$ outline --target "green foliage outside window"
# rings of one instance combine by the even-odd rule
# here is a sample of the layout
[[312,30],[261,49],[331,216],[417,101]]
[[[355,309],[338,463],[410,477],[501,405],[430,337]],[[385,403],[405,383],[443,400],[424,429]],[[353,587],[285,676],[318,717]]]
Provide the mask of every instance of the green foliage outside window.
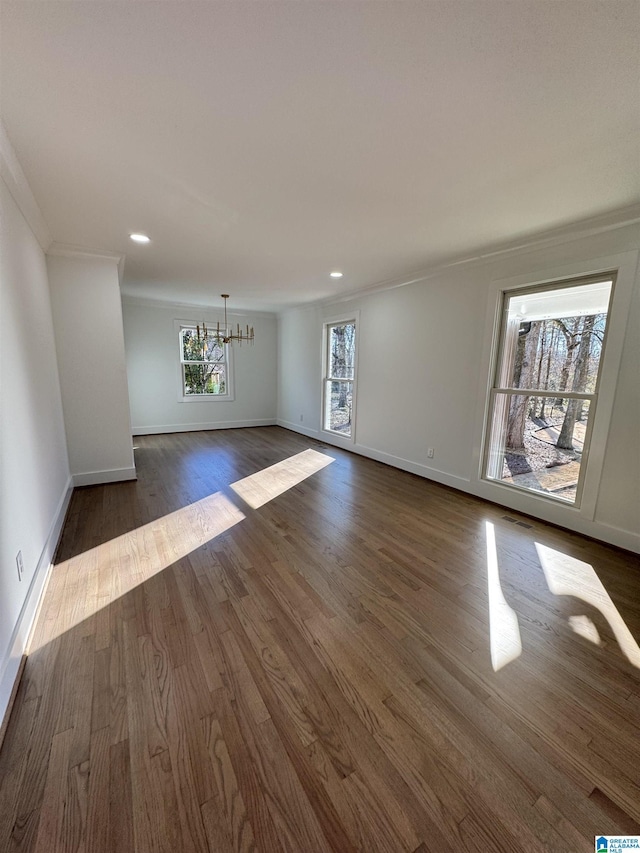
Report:
[[209,332],[205,333],[198,327],[181,329],[181,344],[183,368],[183,390],[185,396],[198,395],[225,395],[227,391],[227,375],[226,352],[225,344]]

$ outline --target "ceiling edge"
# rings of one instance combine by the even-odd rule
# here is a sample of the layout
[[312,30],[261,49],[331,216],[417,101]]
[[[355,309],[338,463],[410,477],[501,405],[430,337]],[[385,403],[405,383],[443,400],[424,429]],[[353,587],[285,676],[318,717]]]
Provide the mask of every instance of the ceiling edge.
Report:
[[117,264],[119,284],[122,284],[125,260],[126,256],[123,254],[114,253],[99,249],[93,249],[82,246],[67,244],[53,241],[45,253],[50,256],[65,257],[84,259],[92,259],[109,260],[113,261]]
[[339,296],[328,297],[287,307],[278,312],[278,316],[283,316],[292,311],[325,306],[334,303],[345,303],[367,295],[403,287],[433,278],[452,268],[461,267],[472,267],[490,263],[502,257],[513,256],[577,240],[640,223],[640,202],[632,205],[552,229],[538,232],[527,238],[502,244],[493,244],[470,255],[459,256],[424,269],[415,271],[402,276],[375,283]]
[[[225,308],[222,304],[218,305],[199,303],[192,303],[166,300],[152,299],[139,296],[134,296],[122,293],[121,299],[124,304],[137,305],[143,307],[153,307],[169,309],[178,309],[183,310],[205,312],[221,313]],[[278,311],[268,312],[256,310],[244,309],[235,309],[229,307],[227,312],[229,316],[261,316],[276,319]]]
[[119,263],[123,256],[119,254],[97,249],[91,249],[86,247],[56,242],[52,242],[47,250],[48,255],[64,257],[90,258],[112,260]]
[[0,175],[4,181],[8,190],[28,224],[43,251],[47,251],[52,242],[52,238],[47,224],[31,189],[3,123],[0,118]]

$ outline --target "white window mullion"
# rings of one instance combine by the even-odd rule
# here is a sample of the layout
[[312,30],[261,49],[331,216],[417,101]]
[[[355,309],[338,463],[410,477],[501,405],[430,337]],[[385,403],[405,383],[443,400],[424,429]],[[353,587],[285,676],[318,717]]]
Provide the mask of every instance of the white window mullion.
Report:
[[[502,485],[531,491],[578,506],[581,498],[597,400],[599,376],[604,348],[608,312],[615,274],[605,275],[504,292],[499,351],[489,403],[490,419],[487,426],[484,456],[484,478]],[[556,406],[557,399],[564,401],[564,406]],[[550,401],[549,411],[542,401]]]
[[[198,323],[177,320],[173,322],[177,333],[179,349],[179,391],[178,398],[179,402],[214,401],[230,401],[234,399],[233,388],[233,376],[231,350],[229,345],[223,343],[210,334],[196,344]],[[210,379],[217,374],[219,378],[215,382]],[[207,356],[200,358],[193,358],[198,355]]]
[[357,332],[355,319],[326,323],[324,327],[323,344],[324,348],[323,359],[323,429],[334,434],[353,440],[354,430],[356,363]]

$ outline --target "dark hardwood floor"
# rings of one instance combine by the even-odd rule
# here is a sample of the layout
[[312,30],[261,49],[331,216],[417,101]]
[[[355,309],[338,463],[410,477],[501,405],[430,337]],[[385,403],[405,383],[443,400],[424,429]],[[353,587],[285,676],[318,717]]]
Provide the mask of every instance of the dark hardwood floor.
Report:
[[0,850],[101,853],[267,851],[453,851],[593,851],[595,834],[640,833],[640,563],[635,557],[282,429],[268,428],[137,437],[138,481],[75,490],[0,757]]

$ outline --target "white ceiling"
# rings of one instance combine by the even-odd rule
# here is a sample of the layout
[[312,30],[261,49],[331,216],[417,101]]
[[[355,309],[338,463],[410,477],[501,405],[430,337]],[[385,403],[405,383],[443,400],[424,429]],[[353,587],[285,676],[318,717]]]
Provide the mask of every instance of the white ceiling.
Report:
[[[126,254],[123,289],[127,294],[192,303],[217,303],[221,292],[231,293],[230,305],[271,310],[374,285],[486,247],[633,204],[640,198],[638,74],[639,2],[489,0],[401,2],[246,2],[25,0],[1,3],[2,117],[55,242]],[[131,231],[146,231],[153,242],[137,247],[127,237]],[[341,281],[328,278],[335,268],[345,271]]]

